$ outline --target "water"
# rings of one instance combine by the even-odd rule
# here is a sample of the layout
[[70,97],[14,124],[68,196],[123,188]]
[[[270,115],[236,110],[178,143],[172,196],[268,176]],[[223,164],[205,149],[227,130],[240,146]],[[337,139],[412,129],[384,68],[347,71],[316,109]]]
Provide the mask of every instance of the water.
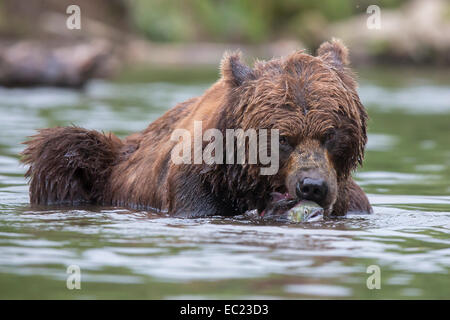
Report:
[[[37,128],[74,124],[87,128],[114,132],[122,137],[131,132],[140,130],[175,103],[202,93],[213,80],[209,77],[187,81],[173,73],[175,81],[148,82],[140,76],[127,75],[117,82],[94,81],[83,91],[45,88],[33,89],[0,89],[0,298],[119,298],[128,299],[195,298],[383,298],[450,298],[450,77],[448,73],[413,72],[400,70],[362,70],[360,96],[370,112],[369,139],[364,167],[354,177],[367,193],[374,208],[374,214],[369,216],[350,216],[341,220],[315,222],[302,225],[260,225],[240,220],[220,218],[190,220],[176,219],[145,212],[108,207],[91,207],[65,208],[51,207],[31,208],[28,203],[28,189],[23,175],[26,169],[19,165],[18,154],[24,146],[19,144]],[[81,268],[81,290],[66,289],[67,268],[71,264]],[[379,266],[381,271],[381,289],[369,290],[366,283],[369,276],[366,269],[372,265]]]

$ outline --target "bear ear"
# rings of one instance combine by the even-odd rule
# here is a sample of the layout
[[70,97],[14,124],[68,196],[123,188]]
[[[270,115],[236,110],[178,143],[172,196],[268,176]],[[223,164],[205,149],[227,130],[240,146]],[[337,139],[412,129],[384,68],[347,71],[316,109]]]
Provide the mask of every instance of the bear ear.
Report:
[[234,86],[240,86],[245,80],[253,78],[252,69],[247,66],[240,61],[241,53],[238,51],[233,53],[227,52],[225,53],[222,59],[220,68],[223,79]]
[[333,38],[330,42],[326,42],[322,43],[318,50],[318,56],[330,64],[338,68],[343,68],[349,64],[349,52],[347,48],[341,40]]

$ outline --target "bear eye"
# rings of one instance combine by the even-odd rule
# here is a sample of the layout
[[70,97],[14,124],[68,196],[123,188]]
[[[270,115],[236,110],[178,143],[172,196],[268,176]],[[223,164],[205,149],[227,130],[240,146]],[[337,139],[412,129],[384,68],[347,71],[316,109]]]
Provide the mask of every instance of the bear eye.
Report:
[[332,130],[328,130],[328,132],[324,135],[323,139],[323,143],[324,141],[325,143],[330,141],[334,139],[336,134],[336,133],[335,129],[330,129]]
[[289,141],[288,143],[288,140],[286,136],[280,136],[279,141],[280,145],[288,145]]

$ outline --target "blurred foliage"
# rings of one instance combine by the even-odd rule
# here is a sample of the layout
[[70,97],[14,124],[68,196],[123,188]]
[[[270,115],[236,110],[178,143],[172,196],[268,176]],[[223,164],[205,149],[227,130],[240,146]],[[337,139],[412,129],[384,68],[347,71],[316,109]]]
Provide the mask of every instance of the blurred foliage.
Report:
[[132,18],[137,28],[150,39],[156,41],[193,41],[244,42],[255,43],[272,40],[281,36],[288,37],[298,37],[307,42],[328,23],[350,17],[355,14],[364,13],[369,5],[376,4],[384,8],[397,7],[408,0],[383,0],[379,1],[369,0],[261,0],[257,1],[253,0],[135,0],[130,2]]

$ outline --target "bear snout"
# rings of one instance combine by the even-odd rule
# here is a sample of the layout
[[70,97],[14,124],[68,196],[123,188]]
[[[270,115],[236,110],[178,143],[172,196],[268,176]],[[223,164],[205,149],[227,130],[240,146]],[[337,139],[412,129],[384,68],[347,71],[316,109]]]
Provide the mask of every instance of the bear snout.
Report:
[[316,203],[326,210],[326,215],[330,209],[331,210],[338,197],[337,179],[333,170],[327,166],[303,169],[301,167],[289,173],[286,182],[286,187],[290,196],[298,199],[299,200],[308,200]]
[[286,167],[285,176],[285,186],[290,196],[299,200],[307,200],[315,202],[326,210],[332,208],[338,197],[338,186],[336,172],[326,149],[321,146],[319,142],[312,140],[301,144],[297,146],[296,151],[291,154]]
[[315,202],[320,205],[324,203],[326,199],[328,191],[328,185],[324,179],[316,179],[307,177],[307,178],[302,179],[297,183],[296,188],[296,194],[299,199],[304,200],[310,200]]

